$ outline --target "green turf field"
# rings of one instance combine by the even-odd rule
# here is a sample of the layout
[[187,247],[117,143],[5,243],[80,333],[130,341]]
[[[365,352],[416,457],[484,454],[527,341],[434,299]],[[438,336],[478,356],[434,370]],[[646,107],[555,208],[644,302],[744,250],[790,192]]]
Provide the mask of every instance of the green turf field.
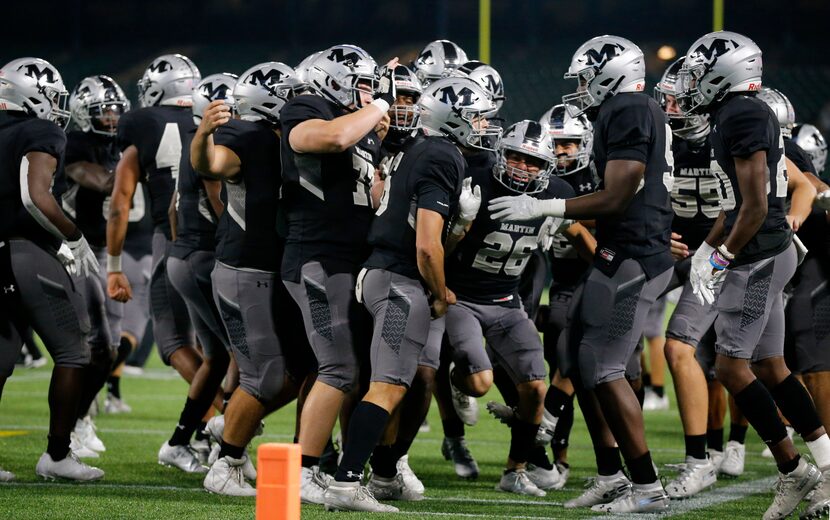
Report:
[[[45,483],[35,476],[34,467],[45,447],[48,412],[46,399],[50,372],[49,367],[33,370],[18,369],[6,385],[0,409],[0,465],[18,474],[16,483],[0,484],[0,519],[201,519],[254,518],[254,500],[212,496],[201,489],[201,478],[157,465],[156,453],[175,425],[186,391],[186,384],[154,358],[145,377],[124,376],[122,392],[135,411],[126,415],[99,415],[96,421],[107,450],[94,464],[107,471],[104,480],[93,484]],[[494,391],[480,400],[483,413],[477,426],[467,431],[468,443],[482,470],[477,482],[457,480],[450,465],[440,455],[440,422],[434,405],[428,418],[433,430],[420,435],[412,448],[410,464],[426,485],[426,501],[400,504],[403,515],[378,515],[374,517],[421,518],[586,518],[594,516],[587,510],[573,511],[562,508],[560,503],[580,493],[586,478],[595,471],[589,437],[579,416],[572,436],[571,477],[565,489],[536,500],[494,491],[508,448],[508,429],[487,415],[483,404],[498,396]],[[715,489],[697,498],[674,503],[670,515],[682,518],[760,518],[772,498],[773,464],[759,455],[763,445],[751,430],[748,439],[747,471],[741,479],[719,481]],[[674,400],[668,412],[649,412],[646,417],[649,445],[664,478],[671,472],[662,469],[664,464],[681,462],[683,455],[683,436]],[[257,442],[290,442],[293,434],[294,406],[268,417],[265,433]],[[303,506],[303,518],[365,518],[365,514],[328,514],[319,506]]]

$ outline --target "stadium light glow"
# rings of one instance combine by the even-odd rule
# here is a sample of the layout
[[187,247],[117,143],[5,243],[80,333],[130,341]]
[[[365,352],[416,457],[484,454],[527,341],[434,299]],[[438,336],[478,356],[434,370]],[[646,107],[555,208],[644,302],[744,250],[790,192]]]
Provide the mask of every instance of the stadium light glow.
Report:
[[657,57],[661,60],[666,61],[674,59],[678,55],[674,47],[669,45],[663,45],[658,49],[657,53]]

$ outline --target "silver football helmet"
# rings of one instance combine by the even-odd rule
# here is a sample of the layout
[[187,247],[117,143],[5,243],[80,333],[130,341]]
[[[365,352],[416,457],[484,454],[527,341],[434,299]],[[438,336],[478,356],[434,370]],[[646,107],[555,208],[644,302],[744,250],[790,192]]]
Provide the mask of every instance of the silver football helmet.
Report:
[[782,135],[788,138],[792,137],[792,131],[795,124],[795,116],[793,106],[789,100],[783,93],[776,89],[769,87],[762,87],[758,93],[757,98],[763,101],[772,109],[775,114],[780,126]]
[[591,123],[583,113],[573,118],[564,103],[554,106],[542,115],[539,122],[546,130],[553,141],[555,147],[557,141],[577,142],[577,152],[573,154],[556,154],[555,171],[556,176],[565,176],[570,175],[586,167],[590,164],[593,139],[593,128]]
[[239,78],[233,90],[233,97],[236,104],[236,109],[242,120],[253,121],[264,120],[273,125],[279,125],[279,112],[287,101],[300,93],[305,85],[296,76],[293,69],[284,63],[276,62],[266,62],[254,66],[244,72]]
[[453,72],[452,75],[462,77],[468,77],[479,83],[490,95],[496,106],[496,113],[501,109],[506,99],[504,85],[501,77],[494,67],[477,60],[473,60],[467,62]]
[[313,93],[313,89],[307,86],[308,82],[307,77],[309,68],[311,64],[323,51],[316,51],[305,58],[294,68],[296,77],[306,85],[305,90],[310,93]]
[[684,62],[678,73],[676,89],[678,103],[682,111],[687,114],[702,113],[709,106],[722,99],[730,92],[756,92],[761,89],[762,77],[762,51],[750,38],[737,33],[725,31],[708,33],[694,42],[686,53]]
[[[346,109],[353,107],[361,108],[359,90],[366,90],[374,92],[379,80],[377,63],[366,51],[359,47],[352,45],[336,45],[323,51],[311,62],[305,79],[309,86],[319,95]],[[359,83],[365,84],[362,88]]]
[[[498,157],[497,162],[493,169],[494,177],[503,185],[514,192],[530,194],[541,192],[547,187],[549,178],[555,167],[557,159],[552,138],[544,125],[532,120],[523,120],[509,127],[499,141],[497,147]],[[507,155],[511,153],[524,155],[526,167],[534,166],[538,167],[538,171],[534,173],[509,165]]]
[[[676,93],[677,75],[684,62],[684,56],[669,65],[664,72],[662,78],[654,88],[654,96],[667,115],[672,132],[677,137],[699,145],[708,136],[710,129],[708,115],[704,114],[684,114],[676,102]],[[670,108],[669,100],[674,100],[674,108]]]
[[222,99],[235,110],[235,103],[232,93],[237,80],[237,75],[229,73],[217,73],[202,79],[193,90],[192,97],[193,103],[192,108],[194,123],[198,126],[201,122],[204,111],[211,102]]
[[436,40],[427,44],[420,53],[413,63],[415,73],[425,87],[433,81],[449,76],[452,71],[459,68],[468,61],[467,53],[453,42],[448,40]]
[[52,121],[62,127],[66,127],[71,116],[68,104],[69,95],[60,74],[55,67],[45,60],[31,57],[26,57],[13,60],[0,68],[0,107],[5,110],[21,111],[38,118]]
[[398,65],[393,72],[397,96],[404,95],[412,96],[414,103],[411,105],[405,104],[401,104],[396,101],[390,108],[389,112],[390,118],[390,129],[402,132],[411,132],[419,127],[420,119],[420,111],[417,103],[423,91],[423,87],[415,74],[407,67],[403,65]]
[[421,126],[428,135],[444,135],[458,145],[461,146],[493,151],[497,140],[501,136],[502,128],[488,126],[485,118],[495,110],[495,104],[484,89],[476,82],[468,78],[444,78],[430,84],[424,91],[418,103],[421,114]]
[[191,94],[193,89],[201,79],[200,71],[189,58],[180,54],[161,55],[150,64],[138,82],[138,93],[139,103],[141,107],[164,105],[190,106],[192,102]]
[[795,141],[810,157],[818,175],[821,175],[824,170],[826,164],[828,153],[827,143],[821,132],[814,126],[810,124],[799,124],[794,127],[793,132],[793,137]]
[[85,78],[73,89],[69,99],[69,105],[73,120],[83,132],[91,132],[102,135],[113,136],[117,134],[117,125],[121,115],[130,109],[131,104],[120,86],[110,76],[98,75]]
[[573,117],[581,114],[594,107],[598,107],[607,99],[618,93],[643,91],[645,83],[645,63],[643,53],[637,45],[622,37],[606,35],[590,39],[576,50],[564,79],[576,79],[578,83],[577,91],[561,98]]

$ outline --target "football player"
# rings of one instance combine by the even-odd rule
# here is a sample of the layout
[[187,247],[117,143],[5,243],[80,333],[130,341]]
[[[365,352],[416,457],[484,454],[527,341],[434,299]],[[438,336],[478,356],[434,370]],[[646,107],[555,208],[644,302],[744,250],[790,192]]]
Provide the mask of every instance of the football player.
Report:
[[140,180],[146,180],[150,196],[150,209],[155,227],[153,238],[153,267],[150,291],[151,310],[154,334],[163,362],[174,367],[187,382],[197,381],[188,391],[188,397],[173,436],[161,446],[158,456],[159,463],[178,468],[186,472],[202,473],[206,471],[189,447],[190,438],[204,415],[198,398],[204,387],[204,378],[195,377],[201,363],[201,356],[195,346],[195,339],[184,300],[170,283],[166,267],[172,237],[168,212],[180,166],[183,142],[187,140],[187,131],[194,127],[191,110],[193,89],[201,77],[198,69],[188,57],[177,55],[161,55],[150,64],[139,83],[139,100],[142,108],[131,111],[120,119],[118,127],[118,141],[122,155],[117,167],[107,226],[107,245],[108,295],[120,303],[131,299],[131,286],[123,270],[121,255],[127,228],[130,204]]
[[397,456],[375,450],[371,461],[373,474],[366,488],[361,483],[363,468],[378,442],[389,415],[402,400],[415,375],[419,358],[430,331],[430,318],[441,318],[456,299],[446,285],[444,269],[444,229],[457,210],[462,187],[465,165],[459,148],[479,139],[481,129],[487,127],[483,116],[494,107],[486,93],[471,79],[449,78],[434,82],[426,88],[419,101],[423,134],[409,140],[395,158],[369,236],[372,251],[358,277],[357,295],[374,318],[374,328],[370,351],[371,373],[369,388],[352,415],[341,462],[324,496],[326,510],[353,510],[377,512],[398,512],[397,508],[378,503],[372,494],[379,493],[385,498],[422,499],[412,490],[408,490],[396,467]]
[[302,83],[294,77],[294,70],[282,63],[267,62],[253,67],[242,74],[233,90],[233,97],[241,119],[231,119],[231,107],[225,101],[215,100],[209,104],[191,145],[192,163],[194,169],[204,175],[224,180],[227,193],[227,204],[219,222],[216,262],[212,275],[214,299],[229,337],[240,372],[240,384],[227,406],[224,419],[217,417],[208,422],[208,429],[221,443],[221,448],[204,481],[204,488],[214,493],[238,496],[254,496],[257,490],[244,479],[256,480],[256,473],[245,449],[259,428],[261,419],[295,397],[301,378],[296,382],[286,376],[288,368],[278,329],[292,326],[288,321],[278,326],[275,322],[275,302],[278,292],[284,292],[276,278],[283,252],[284,242],[277,233],[279,191],[281,182],[279,145],[280,109],[300,90]]
[[366,341],[363,337],[369,326],[367,314],[354,297],[355,278],[369,251],[366,239],[372,218],[371,189],[379,159],[380,139],[374,130],[387,114],[395,99],[392,71],[398,62],[393,59],[385,73],[387,88],[375,95],[378,75],[376,61],[360,47],[338,44],[322,52],[309,65],[306,81],[314,93],[293,98],[283,107],[281,115],[282,193],[287,235],[281,270],[283,281],[302,312],[308,338],[318,363],[318,376],[303,406],[299,438],[303,450],[301,496],[303,502],[322,504],[325,482],[319,471],[319,459],[328,441],[346,394],[354,390],[358,375],[356,349]]
[[[589,412],[586,416],[592,436],[605,438],[599,445],[613,446],[610,436],[618,442],[633,482],[633,487],[620,470],[599,480],[595,487],[606,486],[609,492],[596,495],[595,510],[620,513],[665,510],[669,500],[657,476],[645,439],[642,412],[635,392],[625,379],[626,367],[637,347],[648,310],[667,285],[671,276],[672,259],[669,250],[671,211],[669,199],[672,171],[670,148],[671,136],[665,114],[650,96],[643,95],[645,67],[642,51],[629,40],[612,36],[601,36],[589,40],[575,52],[566,77],[579,80],[578,92],[563,96],[563,102],[573,105],[574,113],[586,113],[594,122],[593,154],[602,188],[591,194],[566,200],[561,199],[539,200],[526,195],[496,198],[489,203],[493,217],[502,220],[529,220],[543,216],[597,219],[597,250],[594,265],[585,284],[579,306],[582,333],[578,349],[579,382],[591,400],[595,399],[601,413]],[[580,335],[571,330],[572,341]]]
[[[783,360],[784,318],[782,290],[795,271],[798,258],[792,231],[786,217],[787,174],[783,140],[776,117],[765,103],[753,97],[762,84],[762,52],[748,37],[732,32],[713,32],[700,38],[690,46],[678,75],[676,95],[680,110],[688,114],[709,112],[711,125],[712,169],[717,178],[722,211],[709,234],[692,258],[691,277],[693,289],[702,303],[716,304],[716,376],[735,399],[736,403],[773,453],[780,473],[775,498],[763,518],[784,518],[794,510],[804,496],[816,487],[805,516],[824,509],[830,502],[830,485],[825,485],[822,471],[830,468],[830,442],[807,391],[790,372]],[[805,440],[818,467],[801,458],[777,413],[776,406]]]
[[469,61],[466,52],[453,42],[446,40],[436,40],[427,44],[422,50],[412,64],[412,68],[424,88],[432,82],[448,76],[456,69]]
[[[76,423],[78,406],[84,389],[84,375],[91,358],[86,336],[90,327],[81,287],[72,280],[71,275],[94,276],[98,269],[98,261],[81,231],[62,211],[51,191],[54,175],[63,165],[66,136],[63,130],[70,116],[67,104],[68,95],[59,72],[47,61],[36,58],[19,58],[0,67],[0,145],[4,151],[0,165],[0,223],[0,285],[3,289],[0,299],[0,394],[22,346],[20,331],[30,325],[42,340],[55,362],[48,395],[50,418],[47,450],[37,463],[36,473],[45,478],[63,478],[86,481],[103,478],[104,472],[81,462],[70,450],[70,435]],[[4,481],[14,479],[14,474],[3,471],[0,476]]]

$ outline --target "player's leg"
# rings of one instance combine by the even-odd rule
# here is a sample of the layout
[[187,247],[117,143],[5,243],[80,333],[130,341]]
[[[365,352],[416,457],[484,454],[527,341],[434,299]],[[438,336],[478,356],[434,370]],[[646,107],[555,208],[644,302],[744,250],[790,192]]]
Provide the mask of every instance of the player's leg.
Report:
[[649,309],[643,333],[646,342],[648,353],[650,381],[644,389],[644,397],[643,410],[667,410],[669,405],[668,398],[665,394],[665,381],[666,361],[664,350],[666,340],[664,320],[667,300],[664,296],[657,300],[653,306]]

